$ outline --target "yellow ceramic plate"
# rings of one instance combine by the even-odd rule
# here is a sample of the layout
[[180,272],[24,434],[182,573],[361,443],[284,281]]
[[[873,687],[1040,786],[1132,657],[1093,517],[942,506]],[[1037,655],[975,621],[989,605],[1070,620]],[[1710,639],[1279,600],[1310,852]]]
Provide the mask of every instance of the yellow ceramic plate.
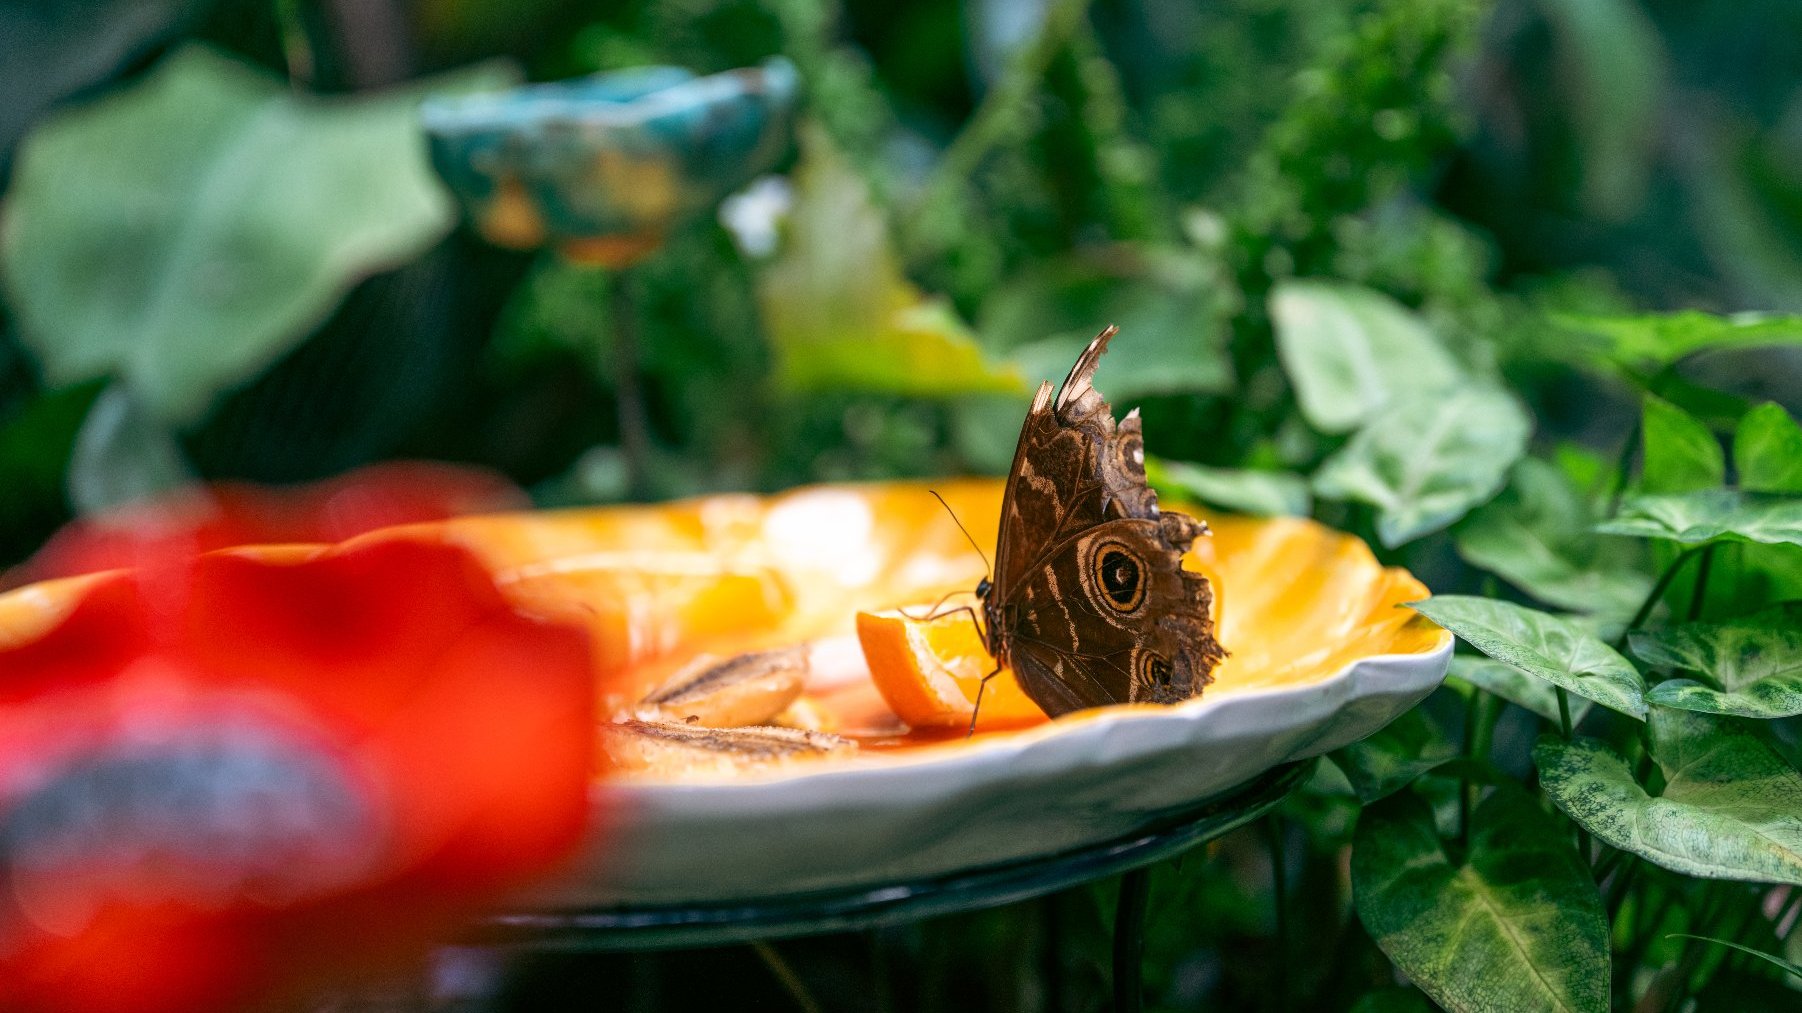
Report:
[[[1451,636],[1400,605],[1428,593],[1409,573],[1380,566],[1363,542],[1305,520],[1213,517],[1214,536],[1199,543],[1188,563],[1215,578],[1221,640],[1232,653],[1203,698],[1178,707],[1119,707],[1080,713],[1037,727],[732,777],[607,786],[620,803],[614,834],[538,900],[553,905],[711,901],[914,880],[1081,847],[1129,834],[1164,812],[1215,796],[1277,764],[1334,749],[1380,728],[1440,684],[1451,653]],[[854,612],[933,600],[945,591],[971,589],[984,566],[921,483],[803,489],[777,497],[721,496],[657,506],[469,518],[415,529],[470,545],[487,559],[514,594],[534,608],[582,617],[596,629],[610,667],[625,677],[607,704],[625,704],[647,681],[700,652],[720,654],[779,644],[816,642],[814,677],[824,695],[869,683],[851,632]],[[982,544],[993,545],[1002,488],[999,481],[934,484]]]

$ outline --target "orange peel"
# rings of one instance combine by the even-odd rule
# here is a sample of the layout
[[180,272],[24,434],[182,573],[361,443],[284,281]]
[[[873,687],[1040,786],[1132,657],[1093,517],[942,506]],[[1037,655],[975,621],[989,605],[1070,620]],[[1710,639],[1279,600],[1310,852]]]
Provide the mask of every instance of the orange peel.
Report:
[[875,686],[897,716],[913,728],[970,728],[973,712],[977,731],[1016,729],[1048,721],[1042,709],[1025,694],[1011,670],[1001,669],[983,687],[983,678],[995,668],[969,615],[959,612],[928,619],[912,619],[904,611],[858,612],[856,630]]

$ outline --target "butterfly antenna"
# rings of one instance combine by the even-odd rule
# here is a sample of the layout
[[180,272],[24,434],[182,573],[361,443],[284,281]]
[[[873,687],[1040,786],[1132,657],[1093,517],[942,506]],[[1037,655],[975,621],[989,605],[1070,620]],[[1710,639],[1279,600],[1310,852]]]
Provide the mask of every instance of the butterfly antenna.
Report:
[[953,521],[985,563],[985,570],[991,573],[993,568],[984,552],[959,519],[955,513],[942,496],[935,490],[929,490],[930,494],[934,496],[951,517]]

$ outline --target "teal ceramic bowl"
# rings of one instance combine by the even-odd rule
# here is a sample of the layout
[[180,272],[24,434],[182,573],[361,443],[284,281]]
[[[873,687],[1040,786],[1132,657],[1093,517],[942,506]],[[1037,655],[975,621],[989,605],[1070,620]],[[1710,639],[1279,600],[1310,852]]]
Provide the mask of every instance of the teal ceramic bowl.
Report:
[[773,167],[789,146],[799,79],[791,62],[775,57],[759,66],[699,77],[677,67],[646,67],[492,93],[428,98],[421,111],[433,163],[484,237],[496,244],[514,248],[556,246],[575,259],[618,266],[638,259],[656,248],[673,228],[712,210],[728,193]]

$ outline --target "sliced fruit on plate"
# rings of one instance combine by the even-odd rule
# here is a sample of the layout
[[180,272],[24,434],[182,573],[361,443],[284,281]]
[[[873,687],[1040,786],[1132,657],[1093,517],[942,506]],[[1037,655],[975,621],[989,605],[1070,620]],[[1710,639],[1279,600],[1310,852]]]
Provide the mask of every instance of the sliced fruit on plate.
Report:
[[[898,717],[914,728],[969,728],[982,679],[995,667],[968,612],[957,612],[923,620],[912,619],[900,610],[875,613],[859,612],[856,621],[858,636],[875,685]],[[1019,728],[1045,722],[1048,717],[1021,689],[1012,671],[1004,669],[982,689],[977,731]],[[923,615],[925,608],[908,610]]]

